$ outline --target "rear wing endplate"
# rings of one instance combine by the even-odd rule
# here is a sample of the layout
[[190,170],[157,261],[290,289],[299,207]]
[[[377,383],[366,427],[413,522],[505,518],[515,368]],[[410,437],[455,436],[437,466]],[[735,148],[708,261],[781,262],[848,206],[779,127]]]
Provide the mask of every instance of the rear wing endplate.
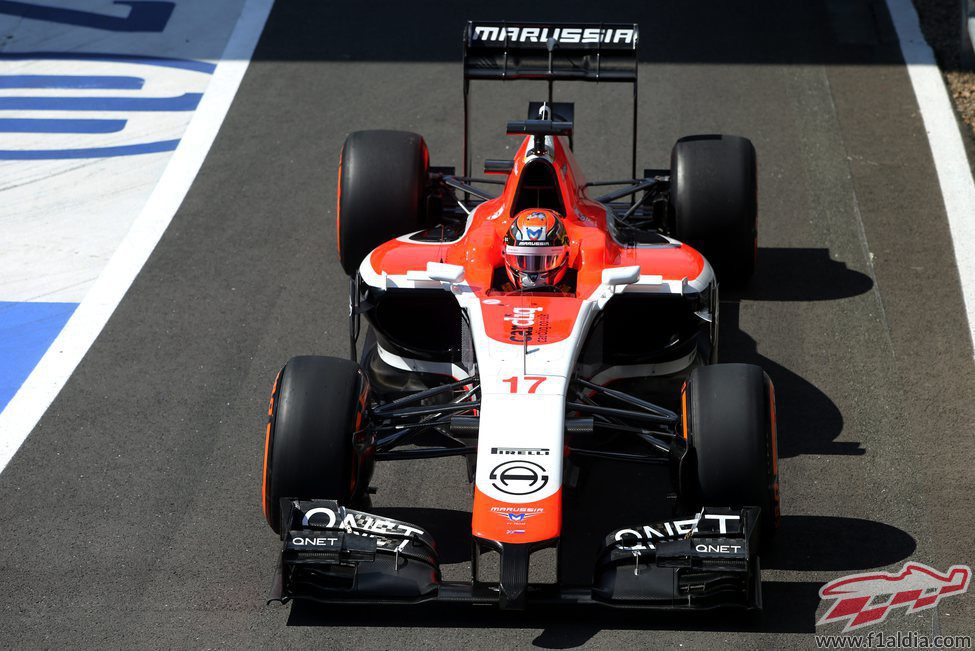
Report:
[[463,146],[464,176],[469,176],[471,165],[469,150],[469,87],[472,80],[542,80],[548,82],[548,99],[550,106],[553,100],[553,82],[559,81],[623,82],[633,84],[633,110],[632,177],[636,176],[637,108],[637,84],[639,29],[636,23],[557,23],[468,21],[464,33],[464,141]]

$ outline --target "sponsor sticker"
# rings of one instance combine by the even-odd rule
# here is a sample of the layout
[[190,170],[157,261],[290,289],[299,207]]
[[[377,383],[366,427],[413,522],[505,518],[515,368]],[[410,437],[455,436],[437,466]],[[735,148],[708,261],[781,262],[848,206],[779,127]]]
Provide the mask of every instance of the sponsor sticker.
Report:
[[505,494],[523,496],[538,492],[547,485],[549,477],[545,468],[538,463],[526,460],[512,460],[497,465],[491,471],[489,477],[495,489]]
[[[713,532],[721,534],[734,534],[740,532],[741,516],[732,514],[706,512],[693,518],[620,529],[613,534],[613,538],[618,544],[619,548],[628,551],[656,550],[654,541],[672,541],[698,532],[700,527],[706,527]],[[709,548],[704,544],[705,548],[695,550],[704,553],[726,553]],[[740,550],[727,550],[731,553],[736,553]]]
[[512,523],[522,523],[527,519],[539,514],[540,513],[523,513],[501,512],[496,514]]
[[297,546],[329,547],[333,547],[337,545],[339,539],[336,537],[318,537],[294,536],[291,540],[291,544]]
[[[506,314],[502,319],[509,324],[508,340],[517,343],[522,343],[535,341],[539,343],[548,343],[549,318],[547,314],[536,314],[543,312],[544,307],[515,307],[510,314]],[[536,320],[539,324],[536,329]]]
[[511,513],[536,514],[544,513],[544,507],[522,506],[495,506],[490,509],[491,512],[500,514]]
[[551,450],[547,448],[528,448],[506,447],[493,447],[490,454],[505,455],[534,456],[549,456]]
[[[343,530],[357,535],[377,538],[377,545],[384,547],[397,544],[400,549],[406,548],[410,538],[424,534],[422,529],[398,522],[360,512],[349,511],[340,507],[336,509],[324,506],[319,506],[304,512],[301,526]],[[312,543],[292,542],[296,545],[311,545]],[[384,534],[392,534],[397,538],[384,538]],[[399,536],[407,536],[401,542]],[[314,540],[314,538],[304,538],[301,540]]]
[[636,45],[637,31],[631,27],[613,28],[586,27],[527,26],[474,25],[472,42],[497,43],[546,43],[550,38],[562,44]]

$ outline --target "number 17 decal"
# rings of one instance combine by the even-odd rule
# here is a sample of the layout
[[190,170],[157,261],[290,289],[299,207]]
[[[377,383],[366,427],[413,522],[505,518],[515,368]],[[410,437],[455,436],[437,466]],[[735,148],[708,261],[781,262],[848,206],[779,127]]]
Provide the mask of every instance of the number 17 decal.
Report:
[[543,376],[524,376],[513,376],[501,381],[509,384],[510,389],[510,393],[519,393],[519,378],[523,379],[526,384],[530,382],[530,386],[527,387],[527,391],[520,391],[524,393],[535,394],[538,388],[548,377]]

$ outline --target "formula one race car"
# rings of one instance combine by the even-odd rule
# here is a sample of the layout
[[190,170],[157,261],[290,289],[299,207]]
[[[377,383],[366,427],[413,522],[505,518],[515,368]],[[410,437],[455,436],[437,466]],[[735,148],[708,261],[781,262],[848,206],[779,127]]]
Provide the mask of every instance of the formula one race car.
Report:
[[[774,390],[760,367],[717,363],[718,285],[746,282],[753,271],[756,249],[756,167],[754,146],[742,137],[706,135],[681,138],[673,149],[670,170],[647,170],[637,178],[634,98],[633,179],[587,183],[572,153],[574,105],[552,101],[552,82],[567,79],[636,83],[638,27],[631,24],[567,25],[468,23],[464,37],[465,121],[463,174],[430,165],[423,137],[395,130],[351,133],[340,153],[337,227],[340,262],[350,277],[350,358],[293,357],[275,379],[268,415],[263,485],[263,514],[284,543],[271,599],[388,603],[455,601],[523,608],[532,603],[564,602],[664,608],[762,607],[758,555],[778,526],[779,510]],[[658,496],[670,519],[623,522],[606,534],[586,585],[529,582],[533,553],[561,547],[565,494],[586,488],[566,480],[574,462],[588,457],[618,464],[621,472],[640,464],[658,471],[671,488]],[[465,456],[473,486],[471,580],[443,581],[436,542],[423,527],[368,513],[370,476],[376,461],[455,456]],[[549,100],[530,103],[527,120],[508,122],[507,133],[524,139],[512,160],[487,160],[484,171],[500,180],[473,179],[469,173],[467,96],[469,81],[479,79],[547,79]],[[484,577],[484,554],[499,554],[497,574]],[[370,327],[360,356],[358,343],[362,316]]]

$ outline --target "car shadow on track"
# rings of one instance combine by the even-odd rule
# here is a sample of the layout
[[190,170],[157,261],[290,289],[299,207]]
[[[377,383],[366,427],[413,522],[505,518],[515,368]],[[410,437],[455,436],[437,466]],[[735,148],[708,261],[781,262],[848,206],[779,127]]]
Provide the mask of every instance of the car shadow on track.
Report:
[[727,290],[722,286],[722,300],[781,301],[811,302],[839,300],[864,294],[874,288],[874,282],[868,275],[850,268],[843,262],[832,258],[828,248],[794,248],[760,247],[757,252],[755,275],[744,288]]
[[779,431],[789,433],[779,438],[779,456],[785,458],[802,454],[861,455],[865,452],[858,442],[839,442],[835,440],[842,431],[844,423],[843,415],[832,400],[820,389],[797,373],[758,352],[757,341],[740,327],[739,318],[741,301],[812,302],[840,300],[858,296],[872,290],[875,284],[870,277],[831,258],[829,250],[824,248],[759,248],[756,273],[750,284],[745,288],[738,290],[722,288],[719,325],[720,361],[749,363],[761,366],[771,378],[776,390]]

